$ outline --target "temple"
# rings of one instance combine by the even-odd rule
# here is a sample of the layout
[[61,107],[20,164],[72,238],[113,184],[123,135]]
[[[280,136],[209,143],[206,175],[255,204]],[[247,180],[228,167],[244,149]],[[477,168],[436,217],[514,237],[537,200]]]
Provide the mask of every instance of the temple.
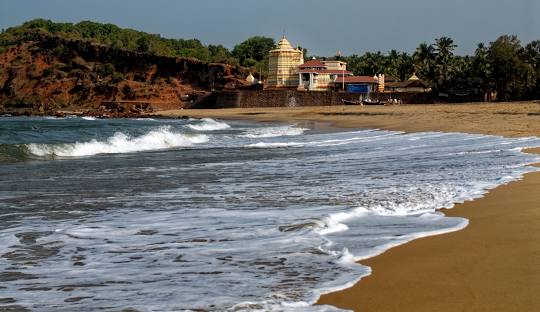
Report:
[[429,85],[414,74],[406,81],[402,81],[388,82],[384,90],[386,92],[393,92],[400,93],[407,92],[420,93],[431,92],[431,89]]
[[282,37],[277,45],[276,49],[271,50],[269,54],[269,70],[268,79],[264,89],[295,89],[299,91],[340,91],[352,93],[370,93],[375,92],[382,93],[386,92],[401,93],[422,93],[431,91],[429,85],[414,75],[406,81],[401,82],[397,78],[380,74],[373,76],[354,76],[353,73],[347,70],[347,63],[339,60],[318,60],[314,58],[304,63],[304,55],[301,49],[293,47],[286,37]]
[[304,63],[304,56],[302,50],[293,48],[289,41],[284,36],[279,42],[276,49],[270,51],[269,58],[269,73],[266,85],[266,88],[272,89],[289,88],[297,88],[299,84],[299,79],[297,71],[298,67],[299,66]]

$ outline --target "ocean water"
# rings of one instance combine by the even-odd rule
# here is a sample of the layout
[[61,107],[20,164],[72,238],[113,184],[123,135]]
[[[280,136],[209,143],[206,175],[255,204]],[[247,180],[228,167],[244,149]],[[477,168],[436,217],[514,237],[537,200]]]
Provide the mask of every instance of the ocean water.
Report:
[[528,164],[539,161],[539,156],[521,153],[522,148],[540,146],[538,137],[512,139],[494,136],[431,132],[410,134],[377,130],[345,131],[322,131],[291,124],[275,124],[211,120],[163,120],[141,119],[102,120],[90,118],[30,118],[0,117],[0,306],[15,305],[34,311],[118,311],[129,308],[141,311],[331,311],[336,308],[312,306],[321,293],[344,288],[370,273],[370,268],[354,262],[419,237],[458,230],[467,225],[467,219],[446,217],[436,209],[484,196],[489,189],[520,178],[524,173],[534,171]]

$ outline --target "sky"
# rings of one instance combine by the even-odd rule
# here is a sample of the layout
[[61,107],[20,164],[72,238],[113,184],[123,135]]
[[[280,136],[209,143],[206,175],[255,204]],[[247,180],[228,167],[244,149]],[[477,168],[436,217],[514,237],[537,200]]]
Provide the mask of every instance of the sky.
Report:
[[112,23],[120,26],[158,34],[170,38],[199,39],[206,44],[221,44],[229,48],[252,36],[260,35],[279,39],[284,32],[293,45],[307,48],[311,55],[331,56],[340,50],[344,55],[359,54],[369,51],[386,51],[393,50],[412,52],[422,42],[433,43],[434,39],[443,36],[451,37],[458,45],[457,54],[471,54],[479,42],[488,43],[503,34],[515,34],[525,43],[540,39],[540,0],[332,0],[120,0],[0,0],[0,29],[15,26],[31,19],[40,17],[59,22],[78,22],[84,20]]

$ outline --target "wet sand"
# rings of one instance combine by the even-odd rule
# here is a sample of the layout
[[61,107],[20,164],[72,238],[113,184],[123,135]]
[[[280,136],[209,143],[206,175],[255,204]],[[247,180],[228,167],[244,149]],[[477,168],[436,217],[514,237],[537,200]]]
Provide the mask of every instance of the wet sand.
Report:
[[469,226],[461,231],[443,235],[424,238],[394,248],[379,256],[361,262],[372,268],[373,274],[367,277],[350,289],[323,296],[319,302],[357,311],[539,311],[540,304],[540,173],[526,174],[525,179],[495,189],[482,199],[458,205],[452,209],[443,211],[449,216],[465,217],[470,220]]
[[[372,275],[363,279],[352,288],[321,297],[319,304],[328,304],[357,311],[540,311],[540,173],[529,173],[523,180],[499,187],[481,199],[458,205],[452,209],[443,211],[448,215],[464,217],[470,220],[469,226],[462,231],[419,239],[392,249],[381,255],[361,262],[373,268]],[[515,137],[526,136],[540,136],[540,104],[533,102],[523,103],[439,105],[418,105],[387,107],[327,107],[268,109],[184,110],[164,112],[166,116],[178,116],[249,119],[264,121],[293,121],[305,125],[325,123],[336,127],[376,128],[411,132],[420,131],[450,131],[499,135]],[[540,153],[540,148],[529,152]]]

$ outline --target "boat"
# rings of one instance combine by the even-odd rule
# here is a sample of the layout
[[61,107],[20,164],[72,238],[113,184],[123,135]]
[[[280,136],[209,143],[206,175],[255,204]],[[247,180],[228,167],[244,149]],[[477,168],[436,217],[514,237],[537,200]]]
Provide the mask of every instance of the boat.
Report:
[[342,103],[345,105],[363,105],[362,101],[358,101],[348,100],[342,99]]
[[386,103],[379,101],[381,100],[372,100],[366,99],[368,100],[363,100],[362,103],[364,105],[383,105]]

